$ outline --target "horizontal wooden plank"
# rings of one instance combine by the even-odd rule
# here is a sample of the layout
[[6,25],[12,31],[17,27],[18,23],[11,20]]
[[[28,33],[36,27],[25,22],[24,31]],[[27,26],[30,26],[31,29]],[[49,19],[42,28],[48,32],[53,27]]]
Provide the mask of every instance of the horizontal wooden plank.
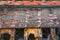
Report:
[[12,1],[0,1],[0,5],[26,5],[24,6],[36,5],[36,6],[39,5],[60,5],[60,1],[49,1],[45,2],[41,1],[32,1],[34,2],[28,1],[14,1],[16,2]]

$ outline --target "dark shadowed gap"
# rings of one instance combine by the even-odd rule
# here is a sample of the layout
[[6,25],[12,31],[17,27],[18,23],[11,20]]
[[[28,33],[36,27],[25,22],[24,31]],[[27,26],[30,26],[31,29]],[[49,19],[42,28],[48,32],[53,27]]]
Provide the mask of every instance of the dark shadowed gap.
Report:
[[60,40],[60,28],[56,28],[56,32],[58,40]]
[[1,40],[10,40],[10,34],[8,33],[3,33],[1,36]]
[[19,29],[20,28],[16,29],[15,36],[15,40],[24,40],[24,29],[23,28]]
[[43,35],[42,40],[47,40],[48,39],[48,35],[51,34],[50,29],[51,28],[42,28],[42,37]]
[[28,38],[28,40],[35,40],[35,38],[34,34],[30,34]]

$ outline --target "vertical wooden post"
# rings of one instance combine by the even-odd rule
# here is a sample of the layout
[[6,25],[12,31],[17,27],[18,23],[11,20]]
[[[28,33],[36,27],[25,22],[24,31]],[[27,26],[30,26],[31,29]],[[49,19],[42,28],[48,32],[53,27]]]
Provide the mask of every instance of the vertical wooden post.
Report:
[[15,40],[15,29],[12,29],[12,31],[11,35],[10,40]]
[[57,40],[55,28],[51,28],[51,32],[52,40]]
[[24,40],[28,40],[27,36],[24,36]]
[[42,40],[42,31],[40,27],[39,32],[39,39],[37,40]]
[[24,40],[28,40],[28,36],[26,31],[28,30],[26,29],[24,29]]
[[[41,26],[41,10],[39,10],[38,13],[38,20],[39,18],[38,23],[40,23],[36,26],[39,27]],[[38,40],[42,40],[42,32],[41,28],[39,28],[38,33],[39,35]]]

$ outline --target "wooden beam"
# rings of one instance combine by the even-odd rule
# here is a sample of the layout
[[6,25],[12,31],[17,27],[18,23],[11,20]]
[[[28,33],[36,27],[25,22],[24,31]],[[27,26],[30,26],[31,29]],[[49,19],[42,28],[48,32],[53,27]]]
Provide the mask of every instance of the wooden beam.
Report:
[[42,31],[40,27],[39,32],[39,36],[38,40],[42,40]]
[[51,32],[52,40],[57,40],[57,38],[55,28],[51,28]]

